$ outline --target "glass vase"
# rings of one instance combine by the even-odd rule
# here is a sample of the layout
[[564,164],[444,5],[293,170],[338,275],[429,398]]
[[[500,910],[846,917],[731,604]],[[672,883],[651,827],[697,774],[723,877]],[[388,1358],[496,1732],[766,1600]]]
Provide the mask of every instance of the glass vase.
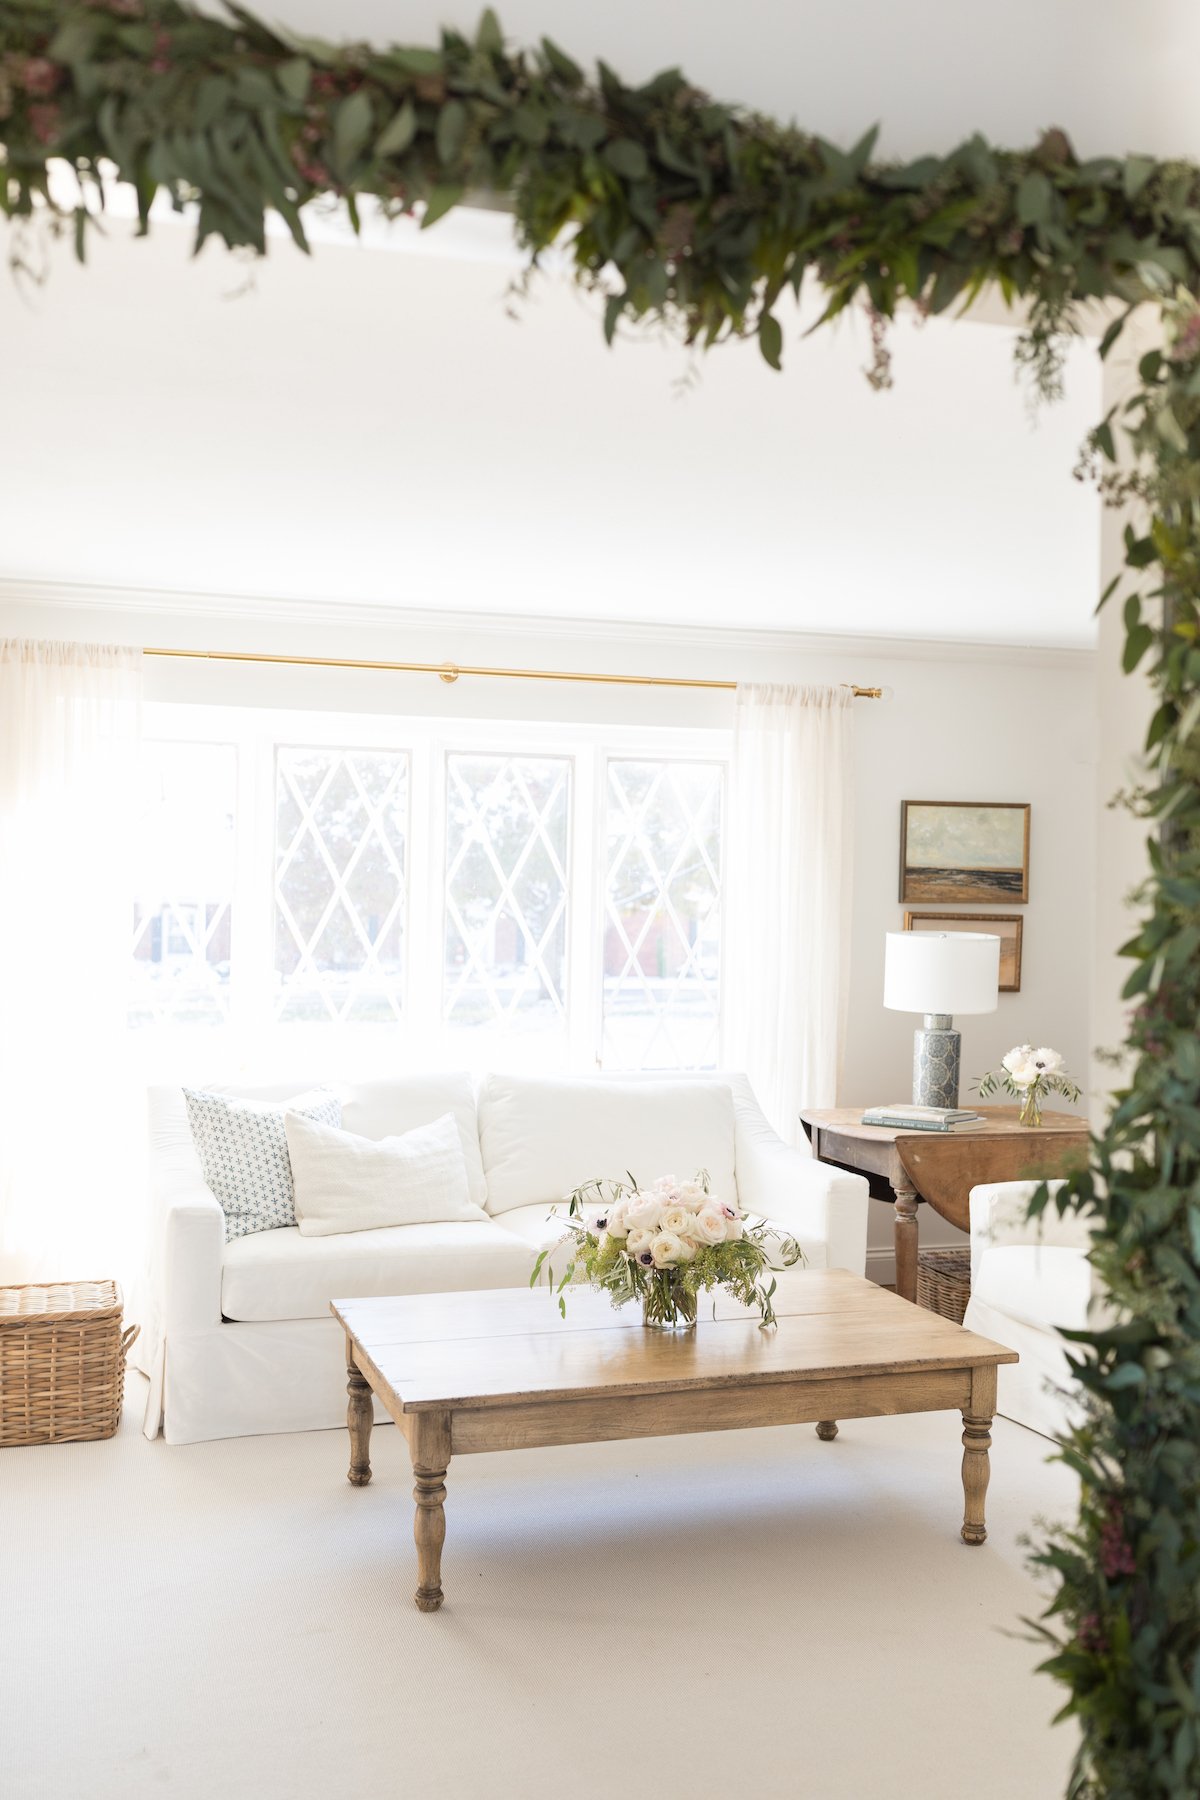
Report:
[[1019,1123],[1023,1126],[1036,1128],[1040,1126],[1042,1118],[1039,1084],[1035,1084],[1026,1091],[1019,1115]]
[[697,1316],[697,1296],[687,1290],[674,1271],[662,1270],[648,1276],[647,1289],[643,1299],[643,1324],[648,1329],[670,1332],[688,1331],[695,1328]]

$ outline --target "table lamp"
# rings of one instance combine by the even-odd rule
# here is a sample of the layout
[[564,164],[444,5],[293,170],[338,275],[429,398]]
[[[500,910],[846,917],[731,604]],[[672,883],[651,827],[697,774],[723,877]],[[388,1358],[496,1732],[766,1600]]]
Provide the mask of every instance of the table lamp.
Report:
[[913,1104],[941,1108],[957,1108],[960,1067],[961,1036],[953,1027],[953,1014],[980,1014],[996,1010],[998,1000],[1000,937],[984,933],[887,932],[885,957],[884,1004],[889,1009],[924,1014],[924,1026],[914,1031]]

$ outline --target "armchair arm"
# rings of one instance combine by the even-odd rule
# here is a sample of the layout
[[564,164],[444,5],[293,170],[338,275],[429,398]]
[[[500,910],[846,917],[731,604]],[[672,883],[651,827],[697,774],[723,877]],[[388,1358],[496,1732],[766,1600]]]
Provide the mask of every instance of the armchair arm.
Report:
[[746,1117],[739,1108],[736,1127],[735,1164],[739,1198],[744,1210],[759,1213],[797,1239],[816,1266],[840,1267],[862,1276],[865,1266],[869,1189],[865,1178],[825,1165],[779,1138],[762,1116]]
[[[1093,1232],[1092,1222],[1076,1212],[1060,1215],[1051,1201],[1039,1217],[1031,1220],[1026,1216],[1029,1202],[1042,1184],[1034,1181],[1021,1181],[978,1185],[971,1190],[969,1198],[972,1282],[977,1278],[980,1259],[986,1249],[1000,1245],[1050,1246],[1083,1249],[1089,1248]],[[1052,1196],[1064,1185],[1060,1180],[1047,1183]]]

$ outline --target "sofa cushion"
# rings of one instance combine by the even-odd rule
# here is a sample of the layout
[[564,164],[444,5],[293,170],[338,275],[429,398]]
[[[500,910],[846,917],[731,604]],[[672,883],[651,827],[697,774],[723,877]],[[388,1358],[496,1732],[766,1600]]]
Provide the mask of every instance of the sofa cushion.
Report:
[[583,1182],[598,1177],[624,1179],[628,1172],[644,1185],[667,1173],[687,1177],[707,1168],[714,1193],[735,1199],[733,1097],[729,1085],[701,1079],[632,1081],[545,1079],[492,1074],[487,1079],[479,1102],[479,1131],[490,1213],[499,1215],[517,1207],[560,1201]]
[[1010,1318],[1049,1332],[1059,1326],[1074,1330],[1086,1329],[1092,1292],[1092,1269],[1084,1251],[1072,1247],[1039,1245],[1011,1245],[988,1248],[982,1253],[972,1285],[972,1296]]
[[504,1230],[514,1233],[529,1249],[531,1266],[537,1253],[558,1243],[566,1234],[566,1204],[561,1204],[558,1209],[559,1216],[552,1219],[550,1207],[546,1203],[508,1208],[496,1221]]
[[[224,1211],[226,1241],[295,1225],[293,1182],[284,1124],[285,1104],[237,1099],[217,1092],[183,1089],[183,1098],[203,1177]],[[341,1123],[341,1105],[336,1094],[315,1089],[288,1102],[286,1108],[299,1117],[334,1127]]]
[[343,1128],[361,1136],[377,1140],[406,1133],[415,1128],[430,1124],[448,1111],[453,1114],[459,1129],[467,1170],[470,1199],[479,1207],[486,1205],[487,1189],[480,1153],[476,1108],[471,1076],[452,1072],[397,1077],[340,1086]]
[[415,1224],[322,1237],[302,1237],[297,1227],[241,1238],[225,1247],[220,1303],[225,1317],[239,1322],[327,1317],[330,1300],[527,1285],[533,1261],[526,1243],[487,1218],[476,1221]]

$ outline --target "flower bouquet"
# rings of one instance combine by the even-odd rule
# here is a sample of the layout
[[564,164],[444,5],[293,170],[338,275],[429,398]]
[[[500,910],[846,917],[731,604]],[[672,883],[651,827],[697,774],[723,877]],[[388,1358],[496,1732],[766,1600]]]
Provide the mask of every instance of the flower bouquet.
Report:
[[564,1289],[573,1281],[585,1281],[608,1294],[615,1308],[640,1298],[647,1327],[675,1330],[695,1326],[699,1293],[720,1286],[748,1306],[758,1306],[764,1327],[776,1322],[772,1301],[777,1281],[762,1279],[770,1270],[795,1266],[804,1259],[799,1243],[760,1220],[749,1222],[736,1205],[724,1202],[711,1191],[707,1171],[700,1171],[692,1181],[679,1182],[669,1175],[642,1189],[631,1174],[628,1181],[593,1179],[571,1193],[561,1243],[539,1254],[529,1281],[534,1287],[555,1248],[569,1244],[572,1257],[561,1276],[545,1271],[565,1317]]
[[1079,1101],[1081,1089],[1065,1071],[1061,1054],[1050,1048],[1033,1048],[1029,1043],[1013,1047],[1004,1057],[1001,1069],[988,1071],[976,1084],[980,1099],[987,1099],[1002,1086],[1012,1097],[1021,1099],[1020,1123],[1033,1128],[1041,1124],[1041,1099],[1047,1092],[1059,1093],[1072,1102]]

